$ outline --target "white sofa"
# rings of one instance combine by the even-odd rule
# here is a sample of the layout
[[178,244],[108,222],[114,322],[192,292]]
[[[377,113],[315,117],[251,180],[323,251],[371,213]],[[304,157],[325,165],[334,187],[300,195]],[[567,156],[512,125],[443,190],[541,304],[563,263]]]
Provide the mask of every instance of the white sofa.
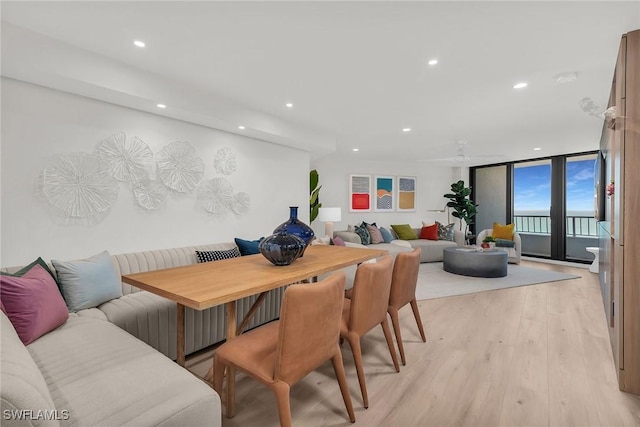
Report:
[[[48,422],[35,421],[21,425],[164,425],[222,425],[219,396],[204,383],[171,360],[176,358],[176,303],[121,282],[123,295],[94,307],[71,313],[66,323],[25,346],[20,340],[8,318],[2,312],[1,359],[1,375],[0,391],[3,415],[5,410],[45,410],[61,419]],[[235,242],[112,255],[110,259],[118,276],[197,263],[195,251],[224,250],[236,247]],[[201,311],[186,309],[186,354],[191,353],[223,340],[226,332],[226,319],[224,305]],[[248,326],[251,328],[278,318],[284,287],[270,292]],[[238,319],[242,319],[258,296],[253,296],[237,301]],[[20,267],[2,269],[10,274],[18,271]],[[11,425],[10,421],[3,419],[2,425]]]
[[[414,240],[404,240],[398,239],[394,240],[390,243],[384,243],[372,244],[365,246],[368,247],[387,250],[393,255],[403,251],[410,251],[414,248],[421,248],[421,263],[435,262],[439,262],[443,261],[443,252],[444,248],[449,247],[464,246],[465,242],[465,237],[463,232],[455,230],[454,235],[455,241],[418,239]],[[362,240],[358,234],[354,232],[344,231],[336,231],[333,236],[342,238],[346,242],[362,244]],[[419,237],[421,228],[413,228],[414,233]],[[397,238],[391,228],[390,232]]]

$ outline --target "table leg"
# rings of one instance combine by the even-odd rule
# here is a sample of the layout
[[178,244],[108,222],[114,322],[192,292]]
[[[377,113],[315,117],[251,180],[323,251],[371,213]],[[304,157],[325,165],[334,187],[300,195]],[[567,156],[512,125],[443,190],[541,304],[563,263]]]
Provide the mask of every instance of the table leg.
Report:
[[[235,414],[235,368],[231,366],[228,366],[227,371],[227,388],[226,411],[227,418],[232,418]],[[227,329],[226,340],[229,341],[236,337],[236,301],[226,302],[227,322]]]
[[177,318],[176,329],[177,333],[176,352],[176,361],[180,366],[185,367],[185,306],[177,302]]

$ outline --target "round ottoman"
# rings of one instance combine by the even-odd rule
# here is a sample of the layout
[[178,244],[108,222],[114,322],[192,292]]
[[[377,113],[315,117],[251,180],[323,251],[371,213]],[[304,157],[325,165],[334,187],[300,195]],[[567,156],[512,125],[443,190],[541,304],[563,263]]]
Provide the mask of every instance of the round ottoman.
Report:
[[445,248],[443,251],[443,270],[451,273],[468,276],[490,278],[507,276],[507,269],[508,257],[507,252],[500,250],[486,250],[482,252],[472,251],[459,248]]

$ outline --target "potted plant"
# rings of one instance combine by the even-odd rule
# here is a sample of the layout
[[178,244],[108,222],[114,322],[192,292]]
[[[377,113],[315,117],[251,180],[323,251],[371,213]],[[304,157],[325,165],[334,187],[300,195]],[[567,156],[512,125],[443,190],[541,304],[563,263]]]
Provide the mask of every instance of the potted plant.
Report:
[[495,238],[492,236],[487,236],[483,239],[483,244],[482,242],[481,247],[486,248],[494,247],[495,245]]
[[465,226],[465,235],[467,234],[469,225],[473,224],[477,211],[477,204],[470,200],[471,187],[465,187],[464,181],[460,180],[451,185],[451,193],[444,194],[444,197],[451,200],[445,205],[453,210],[452,215],[460,220],[460,229],[462,232],[462,223],[464,220]]

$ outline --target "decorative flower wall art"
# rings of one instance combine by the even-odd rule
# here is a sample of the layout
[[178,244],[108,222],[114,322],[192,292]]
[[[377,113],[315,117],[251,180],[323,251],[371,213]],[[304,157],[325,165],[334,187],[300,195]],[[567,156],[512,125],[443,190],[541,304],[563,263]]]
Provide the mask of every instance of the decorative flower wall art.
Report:
[[233,199],[232,209],[236,215],[240,215],[245,214],[248,212],[250,205],[250,197],[247,193],[243,192],[238,193],[234,194]]
[[169,144],[160,151],[157,156],[158,175],[160,179],[166,186],[175,191],[182,193],[186,193],[195,189],[198,183],[202,180],[204,173],[204,164],[201,158],[197,157],[195,153],[195,148],[191,146],[188,142],[180,142],[176,141]]
[[217,151],[214,161],[214,168],[218,174],[229,175],[233,174],[236,170],[238,165],[237,162],[236,155],[230,148],[226,147]]
[[[172,142],[161,149],[156,155],[156,162],[154,166],[154,153],[143,140],[135,136],[128,138],[124,132],[118,132],[100,141],[96,147],[96,154],[82,153],[73,153],[59,156],[54,163],[41,173],[41,188],[45,199],[62,216],[74,218],[98,218],[97,214],[106,213],[116,199],[120,186],[118,182],[128,182],[136,204],[145,210],[158,210],[164,206],[170,190],[180,193],[189,193],[197,188],[197,198],[201,207],[211,214],[220,215],[232,212],[238,215],[247,214],[250,206],[250,196],[244,192],[234,193],[231,183],[225,177],[218,177],[203,181],[205,168],[203,160],[197,156],[195,148],[187,142]],[[227,176],[236,172],[238,165],[236,155],[228,146],[217,151],[213,160],[216,173]]]
[[101,161],[105,163],[110,174],[119,181],[130,182],[134,183],[149,178],[149,170],[152,164],[153,158],[153,153],[146,143],[139,138],[134,136],[128,140],[124,132],[120,132],[112,135],[99,143],[97,152]]
[[133,184],[133,189],[134,197],[139,206],[148,210],[156,210],[161,207],[166,199],[168,190],[166,186],[161,182],[157,180],[145,179],[134,183]]
[[224,178],[218,177],[202,182],[198,189],[198,198],[204,210],[215,215],[225,214],[232,208],[233,202],[233,190],[232,185]]
[[[244,192],[233,193],[233,188],[230,182],[226,179],[222,177],[218,177],[202,182],[198,188],[198,199],[202,208],[209,213],[216,215],[223,215],[231,211],[237,215],[245,214],[249,211],[250,203],[250,196]],[[237,169],[238,162],[235,154],[229,147],[225,147],[218,150],[214,159],[214,168],[218,174],[227,175],[233,174]]]
[[46,168],[42,174],[42,192],[48,202],[66,216],[74,218],[86,218],[107,211],[116,199],[119,187],[117,182],[97,156],[86,153],[73,153],[59,156],[56,162],[51,166]]

